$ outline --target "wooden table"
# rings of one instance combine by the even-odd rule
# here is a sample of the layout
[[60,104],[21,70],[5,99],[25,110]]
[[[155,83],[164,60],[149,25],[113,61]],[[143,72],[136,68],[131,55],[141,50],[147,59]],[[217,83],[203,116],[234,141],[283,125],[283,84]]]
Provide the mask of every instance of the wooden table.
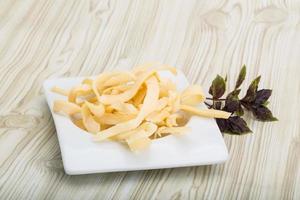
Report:
[[[0,2],[0,153],[0,199],[131,199],[296,199],[300,199],[300,77],[300,2],[296,0],[249,0],[213,1],[209,0],[167,1],[131,1],[127,0],[97,1],[24,0],[20,1],[8,0]],[[97,174],[93,175],[69,176],[64,173],[55,128],[42,91],[42,83],[46,78],[92,75],[119,67],[130,67],[137,64],[153,60],[176,66],[183,70],[191,82],[201,84],[207,89],[216,74],[227,74],[230,87],[234,85],[235,79],[242,64],[246,64],[248,68],[247,84],[258,74],[262,75],[261,84],[266,88],[273,88],[274,92],[270,103],[271,108],[280,121],[273,123],[263,123],[247,119],[254,133],[243,136],[224,136],[230,153],[230,159],[224,164],[218,165],[159,170]]]

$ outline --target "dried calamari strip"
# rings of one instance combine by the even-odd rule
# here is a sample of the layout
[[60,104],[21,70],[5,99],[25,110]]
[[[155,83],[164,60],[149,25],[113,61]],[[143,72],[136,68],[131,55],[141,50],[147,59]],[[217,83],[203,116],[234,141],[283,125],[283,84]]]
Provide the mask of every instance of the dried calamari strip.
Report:
[[125,103],[119,102],[120,103],[115,103],[110,106],[117,111],[117,112],[125,114],[130,114],[137,115],[139,111],[138,110],[135,106],[129,103]]
[[160,76],[157,72],[161,70],[167,70],[174,74],[177,73],[176,68],[166,65],[162,65],[158,63],[149,63],[138,67],[129,72],[119,71],[107,73],[103,73],[94,79],[84,79],[81,84],[73,88],[69,91],[53,86],[52,91],[68,97],[67,101],[55,100],[53,108],[54,112],[62,113],[68,115],[76,126],[82,129],[95,134],[95,140],[100,141],[108,139],[126,143],[132,151],[140,151],[148,147],[153,139],[166,136],[172,134],[180,134],[185,132],[189,129],[185,125],[190,118],[190,114],[204,117],[219,118],[227,118],[232,114],[227,112],[211,109],[207,110],[194,107],[204,101],[205,97],[200,86],[196,85],[191,85],[181,92],[177,91],[176,86],[172,80]]
[[190,130],[189,127],[165,127],[163,126],[159,128],[158,129],[155,134],[161,137],[164,134],[181,134],[185,133]]
[[146,137],[150,137],[153,133],[154,134],[157,129],[157,125],[153,123],[149,122],[145,122],[140,125],[140,126],[135,129],[122,133],[113,137],[112,138],[112,139],[119,140],[131,139],[132,141],[135,138],[139,137],[138,133],[137,132],[141,131],[145,131]]
[[135,115],[129,114],[113,113],[105,113],[100,117],[96,117],[96,119],[99,123],[104,124],[110,125],[114,125],[131,120],[135,118],[137,116]]
[[54,103],[53,107],[53,111],[57,113],[62,113],[68,115],[72,115],[76,113],[80,113],[81,111],[81,110],[80,106],[77,105],[73,103],[61,100],[55,100]]
[[87,84],[85,84],[75,87],[73,87],[70,91],[68,95],[68,101],[71,102],[76,103],[76,100],[79,95],[87,95],[91,94],[92,90],[91,86]]
[[133,129],[139,126],[139,125],[144,119],[147,115],[153,111],[158,99],[159,93],[159,88],[157,79],[153,77],[147,80],[146,81],[147,92],[145,98],[143,105],[138,115],[135,119],[130,120],[126,122],[121,123],[114,126],[105,130],[98,132],[95,138],[95,140],[100,141],[105,139],[116,135]]
[[85,101],[85,104],[89,109],[93,115],[97,117],[101,117],[105,112],[105,109],[103,105],[99,103],[100,104],[94,104],[87,101]]
[[[124,102],[128,101],[135,96],[142,84],[152,75],[158,71],[155,70],[150,70],[152,71],[148,71],[141,75],[140,78],[138,78],[132,87],[132,88],[128,90],[123,93],[116,95],[102,95],[99,100],[100,102],[106,105],[120,102]],[[159,92],[159,89],[158,90]]]
[[58,87],[56,86],[55,86],[51,88],[51,91],[58,94],[65,96],[68,96],[69,95],[69,91]]
[[100,126],[100,125],[95,119],[92,115],[87,105],[85,103],[82,107],[81,111],[83,124],[87,130],[88,132],[95,133],[99,132],[101,127]]
[[111,87],[117,85],[119,85],[133,81],[137,80],[136,79],[135,75],[129,72],[124,72],[122,73],[121,73],[112,77],[104,82],[103,87]]
[[231,113],[219,110],[209,109],[201,109],[190,106],[185,105],[181,105],[180,108],[181,110],[186,111],[193,114],[203,117],[212,118],[217,118],[228,119],[231,115]]
[[199,105],[199,104],[204,102],[205,98],[205,96],[202,90],[202,87],[198,85],[192,85],[188,87],[181,93],[181,100],[180,98],[181,104],[186,105],[194,106]]

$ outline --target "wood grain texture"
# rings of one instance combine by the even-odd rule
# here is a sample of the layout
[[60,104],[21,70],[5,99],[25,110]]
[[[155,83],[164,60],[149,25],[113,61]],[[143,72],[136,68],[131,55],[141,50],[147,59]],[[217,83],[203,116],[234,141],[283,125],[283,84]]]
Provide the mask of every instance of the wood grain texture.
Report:
[[[300,77],[300,0],[186,0],[141,1],[119,0],[80,0],[76,1],[66,0],[2,0],[0,4],[0,176],[0,199],[169,199],[300,199]],[[75,176],[69,176],[64,173],[55,129],[42,90],[42,83],[46,78],[91,75],[116,68],[128,68],[133,65],[153,60],[177,66],[183,70],[191,82],[202,84],[204,88],[208,88],[210,82],[217,73],[228,74],[229,84],[232,86],[242,64],[246,64],[248,68],[247,84],[259,73],[263,76],[261,84],[268,88],[274,88],[271,107],[280,121],[275,123],[263,123],[249,120],[254,134],[242,136],[224,136],[230,153],[230,159],[224,164],[220,165],[144,171]]]

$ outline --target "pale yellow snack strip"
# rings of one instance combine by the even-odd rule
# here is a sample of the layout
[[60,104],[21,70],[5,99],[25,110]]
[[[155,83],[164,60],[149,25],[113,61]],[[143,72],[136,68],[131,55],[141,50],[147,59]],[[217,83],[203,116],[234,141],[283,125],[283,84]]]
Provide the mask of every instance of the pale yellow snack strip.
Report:
[[129,72],[124,72],[112,77],[106,81],[105,82],[103,85],[105,87],[109,87],[117,85],[120,85],[128,82],[135,81],[136,79],[135,75]]
[[129,103],[126,103],[121,102],[117,103],[111,104],[111,107],[117,111],[118,112],[125,114],[132,114],[137,115],[138,113],[138,109],[133,105]]
[[116,95],[104,95],[100,96],[100,102],[106,105],[120,102],[125,102],[133,98],[138,91],[140,87],[152,74],[156,73],[156,70],[150,70],[152,71],[148,71],[141,75],[134,84],[131,89],[128,90],[123,93]]
[[147,122],[140,126],[142,130],[138,132],[136,132],[130,135],[126,140],[127,143],[129,147],[132,151],[140,151],[145,149],[148,148],[151,143],[151,141],[149,138],[150,136],[154,134],[157,129],[157,125]]
[[157,73],[157,71],[162,69],[169,70],[173,73],[177,74],[176,68],[175,68],[168,66],[160,66],[153,70],[148,70],[141,74],[134,84],[131,89],[128,90],[123,93],[116,95],[103,95],[99,97],[99,101],[106,105],[108,104],[112,104],[118,102],[125,102],[129,100],[135,96],[141,86],[145,81],[147,79],[152,75],[156,73]]
[[183,118],[183,116],[178,113],[176,113],[169,115],[166,119],[166,123],[167,127],[171,127],[178,126],[177,120]]
[[231,115],[231,113],[219,110],[209,109],[201,109],[190,106],[185,105],[181,105],[180,108],[180,109],[191,113],[202,117],[213,118],[217,118],[228,119]]
[[54,101],[53,110],[55,112],[61,112],[68,115],[72,115],[76,113],[81,112],[81,110],[80,106],[77,105],[73,103],[61,100],[56,100]]
[[187,132],[188,130],[189,132],[189,127],[161,127],[157,130],[156,134],[160,135],[163,134],[169,133],[170,134],[182,134]]
[[145,118],[146,120],[147,121],[155,123],[158,123],[166,119],[170,114],[170,112],[166,109],[164,109],[160,111],[155,111],[151,113]]
[[159,81],[160,91],[160,97],[167,97],[169,95],[169,91],[175,91],[176,89],[176,85],[169,79],[164,79],[160,77],[160,83]]
[[169,99],[170,98],[164,97],[159,99],[155,108],[155,111],[160,111],[166,107],[169,103]]
[[123,72],[113,72],[107,73],[109,72],[105,72],[103,73],[96,77],[97,78],[93,81],[92,85],[92,89],[98,100],[100,103],[100,93],[102,93],[105,88],[106,90],[106,87],[104,87],[104,83],[112,77],[121,73]]
[[81,111],[83,124],[87,130],[87,131],[92,133],[96,133],[100,131],[100,124],[98,123],[97,122],[91,114],[91,113],[87,105],[85,103],[82,107]]
[[55,86],[51,88],[51,91],[64,96],[68,96],[69,95],[69,91],[58,87],[56,86]]
[[144,138],[142,138],[138,140],[130,141],[132,142],[127,142],[129,147],[131,151],[136,152],[138,152],[146,149],[149,148],[149,147],[151,143],[151,139],[150,139],[146,137]]
[[[144,137],[149,137],[153,134],[154,134],[157,129],[157,125],[153,123],[149,122],[145,122],[140,125],[140,126],[135,129],[122,133],[113,137],[113,139],[121,140],[128,139],[130,140],[128,141],[132,141],[132,140]],[[141,135],[137,133],[141,131],[144,131],[144,133],[145,134]]]
[[103,90],[102,94],[111,94],[113,90],[115,90],[119,92],[120,93],[125,91],[131,88],[132,87],[131,85],[121,84],[120,85],[116,85],[116,86],[109,87]]
[[146,94],[146,88],[142,86],[141,87],[137,93],[133,98],[132,101],[133,99],[133,104],[136,106],[140,106],[138,105],[142,104]]
[[126,114],[116,113],[105,113],[100,117],[96,117],[96,119],[99,123],[104,124],[110,125],[114,125],[131,120],[135,118],[137,116],[135,115]]
[[85,101],[85,104],[89,109],[94,116],[95,114],[95,117],[100,117],[105,113],[105,109],[103,105],[101,104],[94,104],[87,101]]
[[158,83],[156,79],[157,78],[151,78],[147,80],[146,79],[146,83],[147,91],[143,105],[137,117],[136,118],[129,121],[118,124],[112,127],[102,131],[98,132],[95,138],[95,140],[100,141],[105,139],[116,135],[133,129],[137,127],[143,120],[147,115],[153,111],[158,99],[159,94],[159,90]]
[[204,102],[205,98],[205,96],[202,90],[202,87],[198,85],[192,85],[188,87],[181,93],[181,98],[180,100],[181,104],[186,105],[194,106],[199,105],[199,104]]
[[110,139],[115,140],[120,140],[118,141],[122,140],[126,140],[125,139],[130,137],[132,135],[136,133],[141,131],[142,129],[141,130],[139,126],[138,128],[128,131],[121,133],[117,135],[111,137]]
[[72,122],[78,127],[84,130],[86,130],[86,128],[84,124],[82,119],[72,119],[71,117]]
[[87,84],[82,84],[84,85],[77,86],[72,88],[69,93],[68,96],[68,101],[71,102],[76,103],[76,99],[78,95],[87,95],[91,93],[92,91],[92,90],[91,86]]
[[59,100],[54,101],[53,112],[62,113],[68,115],[76,126],[82,129],[95,134],[94,139],[100,141],[107,139],[127,143],[129,148],[133,151],[140,151],[146,149],[151,144],[151,140],[160,137],[172,134],[178,134],[186,132],[188,129],[185,125],[190,117],[185,112],[203,117],[218,118],[222,118],[227,119],[232,114],[224,111],[209,109],[201,109],[194,107],[204,102],[205,98],[202,89],[199,85],[191,85],[181,92],[178,92],[174,83],[171,79],[161,77],[157,72],[162,70],[166,70],[176,75],[178,71],[173,67],[156,63],[148,63],[128,71],[124,71],[106,72],[101,74],[94,79],[84,79],[80,85],[74,87],[70,90],[66,90],[58,87],[53,87],[51,90],[56,93],[67,96],[67,101]]

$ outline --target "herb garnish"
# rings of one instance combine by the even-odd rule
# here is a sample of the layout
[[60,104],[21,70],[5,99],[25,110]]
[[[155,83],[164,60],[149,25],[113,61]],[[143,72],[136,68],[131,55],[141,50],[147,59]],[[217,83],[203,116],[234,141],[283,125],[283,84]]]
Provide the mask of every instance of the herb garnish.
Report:
[[248,88],[245,96],[240,99],[239,96],[241,90],[239,89],[245,79],[246,73],[246,66],[244,65],[240,72],[233,91],[227,94],[226,98],[222,98],[226,91],[226,87],[227,77],[225,78],[219,75],[213,80],[211,85],[209,89],[209,93],[213,98],[205,98],[213,103],[204,102],[210,108],[226,111],[232,113],[231,117],[227,119],[216,119],[218,125],[220,130],[224,133],[235,134],[239,135],[248,133],[252,132],[248,126],[246,122],[242,117],[245,110],[251,112],[256,120],[265,122],[270,121],[277,121],[277,120],[267,106],[269,102],[268,100],[272,93],[272,90],[268,89],[264,89],[258,90],[258,86],[261,78],[261,76],[259,76],[253,80]]

